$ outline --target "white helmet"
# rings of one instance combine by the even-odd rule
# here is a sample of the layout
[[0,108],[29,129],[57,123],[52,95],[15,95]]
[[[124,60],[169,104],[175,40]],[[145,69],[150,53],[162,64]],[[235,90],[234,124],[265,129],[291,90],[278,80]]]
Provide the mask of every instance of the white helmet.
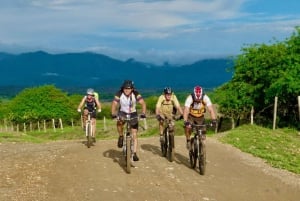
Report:
[[88,89],[87,90],[87,95],[94,95],[94,89],[90,88]]

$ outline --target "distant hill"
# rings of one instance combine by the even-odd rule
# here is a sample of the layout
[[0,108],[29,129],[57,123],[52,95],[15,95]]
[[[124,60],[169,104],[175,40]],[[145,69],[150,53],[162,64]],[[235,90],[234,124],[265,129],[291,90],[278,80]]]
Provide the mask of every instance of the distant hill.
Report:
[[0,71],[1,75],[0,84],[1,95],[9,89],[13,91],[17,91],[27,87],[39,86],[46,84],[53,84],[58,87],[68,91],[82,93],[88,86],[105,92],[115,90],[119,88],[124,79],[129,79],[134,80],[136,86],[140,89],[161,91],[163,87],[170,86],[175,89],[181,90],[188,89],[198,84],[206,88],[214,88],[230,80],[233,74],[226,71],[226,69],[232,66],[232,61],[228,59],[208,59],[199,61],[189,65],[178,66],[174,66],[167,64],[160,66],[136,61],[132,58],[125,61],[114,59],[105,55],[87,52],[79,53],[51,54],[41,51],[15,55],[6,53],[0,53]]

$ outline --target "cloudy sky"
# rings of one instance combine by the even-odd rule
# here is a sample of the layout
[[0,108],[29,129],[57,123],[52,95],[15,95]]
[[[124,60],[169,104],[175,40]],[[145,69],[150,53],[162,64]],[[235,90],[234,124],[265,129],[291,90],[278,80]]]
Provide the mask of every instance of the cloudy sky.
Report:
[[295,30],[294,26],[300,26],[300,0],[166,0],[0,0],[0,51],[15,53],[42,50],[52,53],[77,52],[90,51],[107,55],[115,58],[124,60],[132,57],[139,61],[156,62],[168,61],[172,63],[188,63],[202,58],[223,56],[239,54],[242,46],[247,44],[262,43],[269,43],[275,39],[281,41],[290,36]]

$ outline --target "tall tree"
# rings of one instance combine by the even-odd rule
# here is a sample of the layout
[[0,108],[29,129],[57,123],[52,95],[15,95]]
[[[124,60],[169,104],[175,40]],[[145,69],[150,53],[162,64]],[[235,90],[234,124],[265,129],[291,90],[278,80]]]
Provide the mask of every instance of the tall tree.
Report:
[[233,69],[234,73],[233,79],[216,90],[217,96],[217,100],[220,106],[220,109],[224,114],[233,118],[237,118],[242,115],[246,116],[250,114],[250,109],[253,105],[255,109],[257,117],[262,117],[267,122],[271,122],[274,98],[275,96],[279,97],[279,107],[278,115],[283,127],[290,124],[297,125],[297,110],[296,106],[297,97],[300,93],[300,34],[300,30],[297,26],[295,31],[291,37],[282,42],[275,41],[272,45],[260,44],[249,45],[242,48],[242,54],[237,56],[234,61],[234,65]]

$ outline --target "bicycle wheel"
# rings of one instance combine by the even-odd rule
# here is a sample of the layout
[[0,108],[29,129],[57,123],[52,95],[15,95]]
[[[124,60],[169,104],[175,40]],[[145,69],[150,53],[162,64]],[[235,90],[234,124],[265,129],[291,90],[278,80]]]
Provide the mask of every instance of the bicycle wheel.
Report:
[[167,156],[167,143],[168,141],[166,131],[164,131],[163,138],[164,138],[164,142],[161,142],[161,146],[162,156],[165,157]]
[[193,151],[193,155],[194,159],[193,164],[193,168],[197,168],[196,167],[198,156],[198,149],[197,140],[194,139],[192,143]]
[[194,138],[191,138],[191,150],[189,151],[190,163],[192,169],[194,169],[196,165],[195,149],[194,140]]
[[175,153],[174,152],[174,134],[169,134],[169,138],[168,149],[168,158],[170,162],[173,162],[174,161],[174,157]]
[[92,141],[91,136],[91,132],[92,132],[91,128],[92,130],[91,125],[89,122],[86,126],[87,131],[86,129],[87,134],[86,138],[87,136],[87,147],[90,148],[92,142],[90,141]]
[[200,145],[199,158],[199,166],[200,174],[203,175],[205,174],[206,166],[206,148],[205,143],[201,140],[199,140]]
[[126,137],[126,158],[125,156],[126,160],[126,169],[127,173],[131,173],[131,137],[132,136],[128,135]]

